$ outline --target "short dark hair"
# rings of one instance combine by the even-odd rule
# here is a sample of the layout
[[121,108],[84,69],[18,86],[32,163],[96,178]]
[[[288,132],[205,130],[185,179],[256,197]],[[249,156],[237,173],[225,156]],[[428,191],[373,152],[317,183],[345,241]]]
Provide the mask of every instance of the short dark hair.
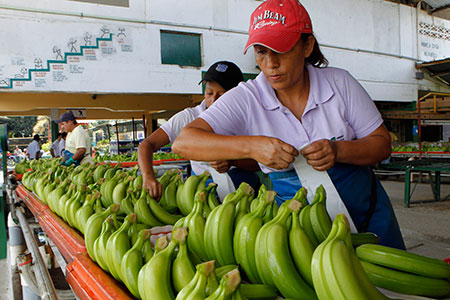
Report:
[[39,141],[40,139],[40,138],[39,134],[35,134],[33,138],[33,140]]
[[310,35],[311,36],[313,37],[315,41],[313,50],[311,54],[307,59],[306,57],[306,61],[315,67],[323,68],[327,67],[329,62],[328,61],[323,54],[320,49],[320,47],[314,35],[310,33],[302,33],[300,37],[300,39],[304,42],[306,42]]
[[66,133],[65,131],[61,133],[62,138],[65,138],[67,135],[67,131]]
[[57,138],[63,135],[62,134],[61,132],[60,132],[57,133]]

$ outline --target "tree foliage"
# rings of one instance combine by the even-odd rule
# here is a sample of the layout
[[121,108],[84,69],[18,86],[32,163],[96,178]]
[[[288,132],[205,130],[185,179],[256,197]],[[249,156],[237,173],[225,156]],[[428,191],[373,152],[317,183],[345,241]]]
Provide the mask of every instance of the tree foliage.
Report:
[[8,131],[10,137],[28,137],[32,136],[33,132],[33,126],[36,124],[37,118],[36,116],[21,116],[17,117],[8,117],[7,125]]

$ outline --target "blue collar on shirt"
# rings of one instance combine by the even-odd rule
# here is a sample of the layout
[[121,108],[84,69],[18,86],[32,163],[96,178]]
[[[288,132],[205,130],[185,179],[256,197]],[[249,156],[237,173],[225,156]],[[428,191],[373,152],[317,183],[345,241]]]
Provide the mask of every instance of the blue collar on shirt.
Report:
[[[310,80],[310,95],[308,101],[309,105],[305,108],[305,112],[313,107],[317,106],[319,104],[327,102],[335,94],[326,76],[322,75],[319,81],[319,75],[318,73],[322,71],[318,68],[314,67],[310,64],[306,65]],[[270,95],[270,97],[261,97],[261,102],[263,106],[266,110],[274,110],[280,108],[282,104],[281,104],[276,95],[274,90],[271,86],[262,72],[256,77],[255,80],[260,90],[262,95]]]

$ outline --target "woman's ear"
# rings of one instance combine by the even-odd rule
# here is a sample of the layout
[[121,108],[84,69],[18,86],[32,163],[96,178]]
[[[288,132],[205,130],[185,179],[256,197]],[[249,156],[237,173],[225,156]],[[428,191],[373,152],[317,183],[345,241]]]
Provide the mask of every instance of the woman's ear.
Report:
[[314,48],[316,41],[314,37],[315,36],[310,35],[304,43],[304,54],[305,58],[308,58],[311,54]]

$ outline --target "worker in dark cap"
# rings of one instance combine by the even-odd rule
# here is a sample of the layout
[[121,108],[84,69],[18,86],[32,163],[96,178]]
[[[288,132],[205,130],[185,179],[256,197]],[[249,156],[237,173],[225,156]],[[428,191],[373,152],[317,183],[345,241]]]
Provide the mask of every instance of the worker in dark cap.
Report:
[[65,132],[67,132],[67,137],[65,143],[65,149],[63,153],[62,160],[62,164],[69,166],[73,164],[78,165],[86,163],[94,164],[91,155],[91,149],[89,136],[86,130],[77,122],[75,117],[71,111],[69,111],[62,114],[60,119],[55,122],[60,124]]
[[33,140],[28,146],[27,151],[27,155],[29,159],[39,159],[41,156],[41,150],[40,139],[41,141],[39,134],[35,134],[33,138]]
[[[183,127],[195,119],[225,93],[229,90],[237,86],[243,79],[243,75],[239,67],[234,63],[227,61],[219,61],[210,66],[203,78],[199,83],[205,83],[204,99],[198,106],[191,108],[187,108],[175,115],[143,141],[139,147],[138,154],[138,161],[143,177],[143,186],[148,189],[152,197],[159,199],[162,193],[162,186],[156,179],[152,164],[153,160],[153,152],[174,141]],[[259,169],[255,161],[241,160],[243,161],[224,161],[210,162],[209,164],[220,173],[228,172],[235,186],[240,184],[243,180],[255,188],[259,188],[259,179],[255,171]],[[206,163],[191,161],[192,173],[198,175],[207,170]]]

